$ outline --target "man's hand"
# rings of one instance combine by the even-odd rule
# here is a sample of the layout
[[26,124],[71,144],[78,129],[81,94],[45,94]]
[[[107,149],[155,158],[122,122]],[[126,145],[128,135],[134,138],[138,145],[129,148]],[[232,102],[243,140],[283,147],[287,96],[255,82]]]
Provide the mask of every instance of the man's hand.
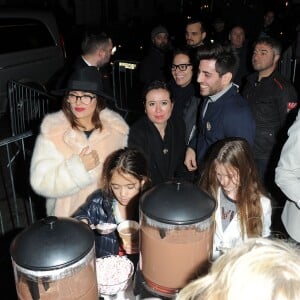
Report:
[[196,154],[194,150],[191,148],[187,148],[186,152],[185,159],[184,163],[188,170],[191,171],[195,171],[197,168],[196,158]]

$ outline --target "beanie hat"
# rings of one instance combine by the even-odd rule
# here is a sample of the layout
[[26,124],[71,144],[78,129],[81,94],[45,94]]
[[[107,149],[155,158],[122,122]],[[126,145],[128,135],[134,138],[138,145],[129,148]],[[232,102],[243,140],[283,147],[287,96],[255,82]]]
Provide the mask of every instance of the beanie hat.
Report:
[[160,33],[165,33],[165,34],[169,35],[169,34],[166,28],[160,25],[161,26],[158,26],[154,28],[153,29],[151,32],[151,39],[156,38],[154,37]]

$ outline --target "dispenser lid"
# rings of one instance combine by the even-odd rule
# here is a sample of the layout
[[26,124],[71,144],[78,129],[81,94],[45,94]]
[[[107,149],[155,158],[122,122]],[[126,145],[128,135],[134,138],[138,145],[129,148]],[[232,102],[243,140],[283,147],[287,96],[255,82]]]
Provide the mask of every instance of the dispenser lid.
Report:
[[59,218],[52,216],[40,220],[33,224],[16,236],[10,247],[10,253],[15,263],[27,269],[44,271],[62,268],[71,265],[87,255],[94,245],[94,235],[87,225],[75,219],[69,218]]
[[141,198],[141,211],[147,216],[157,221],[169,224],[187,225],[203,221],[211,217],[215,209],[216,203],[210,196],[194,184],[187,182],[167,182],[155,186],[143,194]]

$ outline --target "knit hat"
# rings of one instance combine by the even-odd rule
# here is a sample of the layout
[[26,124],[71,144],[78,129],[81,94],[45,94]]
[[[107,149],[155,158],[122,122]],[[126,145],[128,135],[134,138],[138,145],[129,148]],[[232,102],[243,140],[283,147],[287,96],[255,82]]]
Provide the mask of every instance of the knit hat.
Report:
[[153,29],[151,32],[151,39],[156,38],[154,37],[160,33],[164,33],[168,35],[169,35],[169,34],[166,28],[160,25],[154,28]]

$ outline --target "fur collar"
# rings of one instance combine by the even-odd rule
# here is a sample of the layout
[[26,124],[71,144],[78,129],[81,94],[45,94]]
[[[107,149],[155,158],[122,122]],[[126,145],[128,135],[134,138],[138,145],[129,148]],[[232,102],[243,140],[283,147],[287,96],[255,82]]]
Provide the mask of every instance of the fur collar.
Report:
[[[41,133],[45,135],[59,135],[67,131],[72,129],[69,122],[62,111],[60,111],[46,115],[41,125]],[[100,112],[100,118],[105,129],[112,129],[117,131],[121,133],[127,135],[129,131],[129,127],[123,118],[117,113],[109,109],[106,108]]]

